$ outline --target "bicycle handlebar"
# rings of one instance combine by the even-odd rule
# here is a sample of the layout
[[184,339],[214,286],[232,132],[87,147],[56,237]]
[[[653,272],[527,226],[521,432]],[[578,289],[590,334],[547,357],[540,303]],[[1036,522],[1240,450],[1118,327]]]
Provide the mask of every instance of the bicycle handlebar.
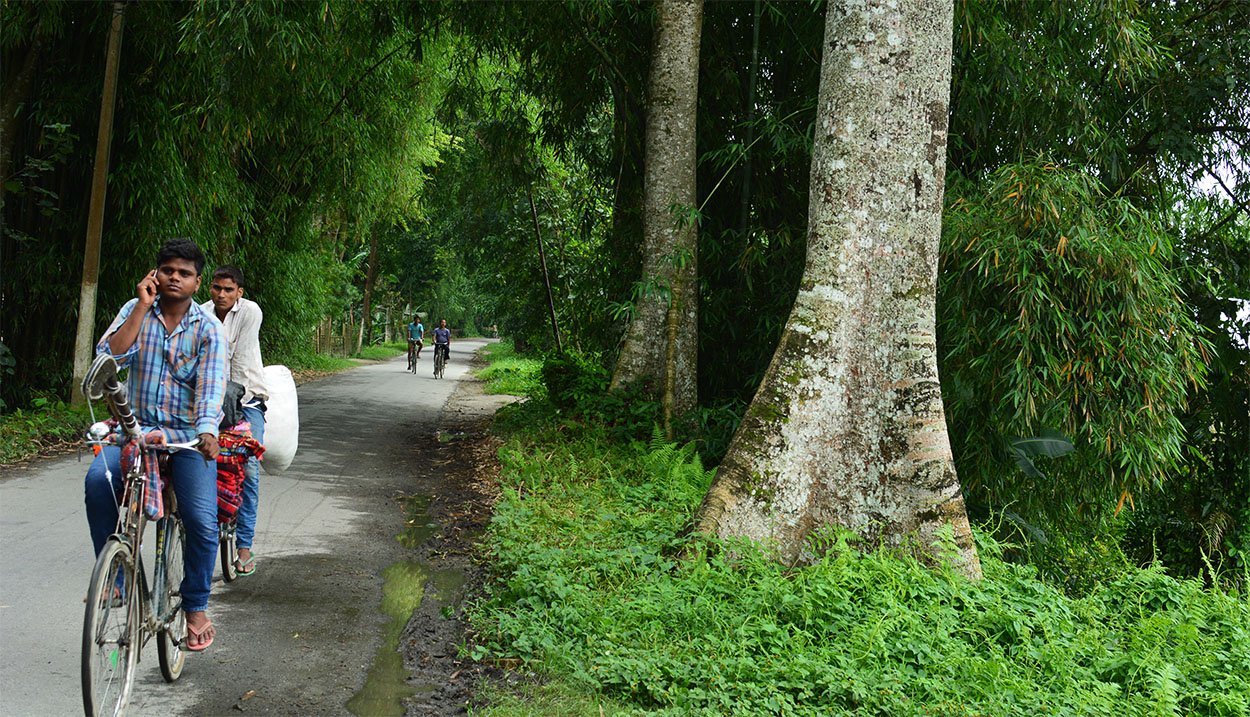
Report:
[[[109,438],[113,431],[111,426],[104,422],[96,422],[87,430],[87,444],[92,445],[109,445],[113,443]],[[145,440],[144,445],[149,448],[172,453],[178,450],[195,450],[203,440],[198,436],[189,441],[178,443],[163,442],[157,443],[150,443]]]

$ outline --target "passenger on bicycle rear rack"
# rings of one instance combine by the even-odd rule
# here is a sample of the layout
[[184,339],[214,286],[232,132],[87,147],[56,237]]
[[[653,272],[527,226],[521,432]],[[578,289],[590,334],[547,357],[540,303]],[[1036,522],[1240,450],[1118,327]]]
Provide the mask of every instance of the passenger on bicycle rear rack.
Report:
[[[263,321],[263,313],[258,304],[244,297],[245,289],[243,272],[234,266],[221,266],[214,271],[210,285],[210,300],[201,305],[202,309],[213,314],[223,325],[228,345],[227,374],[230,381],[242,387],[242,394],[234,406],[240,407],[242,415],[226,417],[222,429],[233,428],[245,421],[251,438],[263,445],[265,432],[267,389],[264,382],[263,364],[259,341],[259,330]],[[223,547],[236,554],[223,556],[223,573],[226,578],[251,575],[255,570],[252,548],[259,500],[259,453],[245,457],[242,491],[235,522],[231,524],[235,531],[230,541],[222,541]],[[230,452],[237,458],[233,445]]]
[[[162,246],[157,255],[156,268],[137,284],[136,297],[122,308],[98,344],[97,353],[111,355],[120,367],[129,369],[126,393],[143,432],[160,431],[166,443],[184,443],[200,439],[194,450],[176,450],[167,460],[174,494],[186,534],[184,560],[185,572],[180,591],[188,632],[182,648],[194,652],[207,648],[214,641],[215,629],[206,614],[218,543],[216,463],[218,452],[218,432],[227,368],[227,338],[220,322],[191,299],[200,285],[205,258],[200,248],[188,239],[174,239]],[[120,447],[104,446],[92,463],[85,477],[86,511],[95,552],[99,554],[117,527],[123,474]]]

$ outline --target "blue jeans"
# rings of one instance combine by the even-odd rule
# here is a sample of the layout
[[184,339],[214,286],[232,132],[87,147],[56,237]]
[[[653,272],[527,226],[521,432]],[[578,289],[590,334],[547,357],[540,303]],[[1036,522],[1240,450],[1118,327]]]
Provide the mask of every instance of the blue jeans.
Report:
[[[260,461],[254,457],[250,457],[246,465],[242,501],[237,514],[237,547],[250,549],[252,546],[258,509]],[[244,417],[251,425],[251,431],[254,438],[263,445],[265,430],[265,412],[261,408],[244,406],[242,410]]]
[[[204,611],[207,607],[217,554],[218,538],[216,464],[205,460],[201,454],[192,450],[180,450],[170,456],[169,469],[186,537],[184,564],[185,575],[180,588],[183,600],[183,609],[188,612]],[[97,556],[116,529],[118,517],[118,496],[121,492],[124,478],[120,464],[120,448],[108,445],[94,459],[85,477],[85,504],[92,541]],[[105,469],[113,475],[111,482]]]

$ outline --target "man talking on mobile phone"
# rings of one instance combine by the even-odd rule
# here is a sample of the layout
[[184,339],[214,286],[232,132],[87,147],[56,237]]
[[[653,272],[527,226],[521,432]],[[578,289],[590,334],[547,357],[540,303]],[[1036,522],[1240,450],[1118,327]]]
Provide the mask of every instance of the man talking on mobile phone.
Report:
[[[179,512],[185,528],[184,578],[180,588],[188,631],[184,647],[190,651],[202,651],[214,641],[215,629],[206,614],[218,543],[216,460],[219,451],[217,438],[226,381],[227,340],[221,323],[192,300],[199,287],[206,258],[198,246],[188,239],[171,239],[157,253],[156,269],[144,276],[136,287],[136,297],[123,306],[95,349],[114,356],[120,368],[128,368],[127,392],[142,432],[159,431],[168,442],[187,442],[199,437],[198,453],[184,449],[170,454],[169,467]],[[118,501],[123,476],[118,446],[106,446],[91,464],[85,479],[86,513],[95,550],[98,554],[117,525]]]

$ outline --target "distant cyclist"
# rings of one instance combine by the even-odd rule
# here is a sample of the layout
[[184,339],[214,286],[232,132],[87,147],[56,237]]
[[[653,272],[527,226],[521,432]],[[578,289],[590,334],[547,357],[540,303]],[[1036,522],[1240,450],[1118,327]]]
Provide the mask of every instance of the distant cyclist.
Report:
[[419,358],[423,345],[424,327],[420,320],[419,315],[414,315],[413,320],[408,326],[409,360],[409,369],[411,369],[415,360]]
[[435,348],[436,352],[441,351],[445,361],[449,360],[449,355],[451,331],[447,328],[445,318],[440,321],[439,327],[434,330],[434,334]]

